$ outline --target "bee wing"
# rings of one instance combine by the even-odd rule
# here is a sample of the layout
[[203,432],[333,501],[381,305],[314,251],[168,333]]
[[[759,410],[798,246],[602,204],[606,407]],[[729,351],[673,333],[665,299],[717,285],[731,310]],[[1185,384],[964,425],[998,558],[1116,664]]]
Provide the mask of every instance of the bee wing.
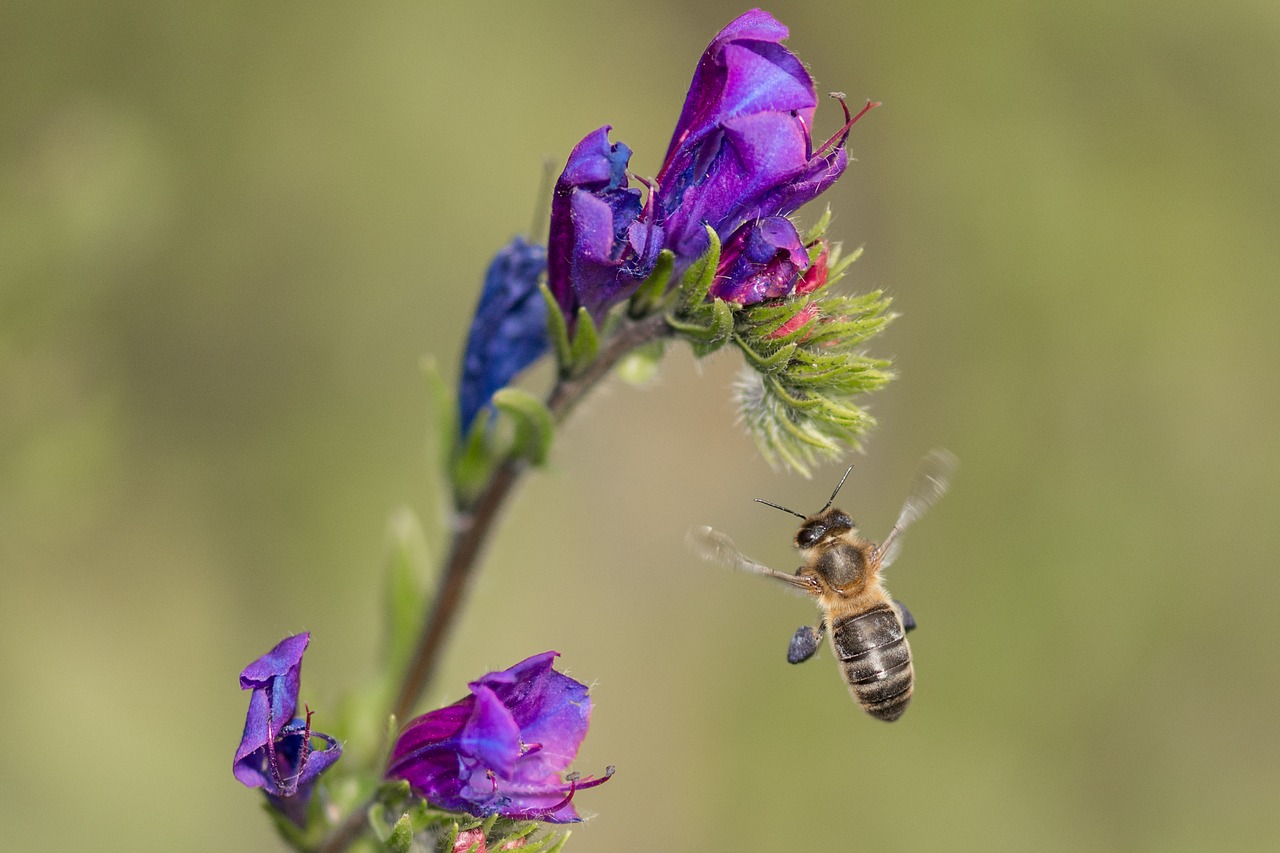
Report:
[[929,452],[922,461],[917,471],[909,492],[895,525],[877,551],[882,569],[890,566],[900,552],[901,546],[898,538],[902,532],[921,517],[946,493],[958,464],[957,458],[947,450],[936,449]]
[[739,550],[728,536],[708,526],[697,526],[689,529],[686,538],[687,544],[696,555],[706,560],[737,570],[744,571],[777,579],[797,589],[811,594],[816,592],[814,584],[810,579],[774,570],[746,556]]

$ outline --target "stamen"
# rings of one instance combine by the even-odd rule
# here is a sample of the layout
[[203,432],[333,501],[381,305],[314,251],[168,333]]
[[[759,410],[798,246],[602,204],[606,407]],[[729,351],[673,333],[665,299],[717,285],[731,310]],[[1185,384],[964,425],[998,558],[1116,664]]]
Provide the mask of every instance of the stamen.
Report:
[[882,106],[882,102],[874,102],[869,99],[863,109],[851,117],[850,112],[843,93],[834,92],[830,94],[839,101],[845,114],[846,122],[843,127],[834,134],[814,153],[814,157],[822,156],[832,148],[843,144],[854,124],[872,109]]
[[569,790],[562,800],[547,807],[536,809],[529,809],[505,813],[506,817],[534,820],[550,816],[571,802],[577,791],[592,788],[602,784],[614,775],[616,768],[610,764],[602,777],[595,779],[588,778],[585,782],[581,780],[581,774],[577,772],[572,772],[566,775],[565,779],[569,784]]

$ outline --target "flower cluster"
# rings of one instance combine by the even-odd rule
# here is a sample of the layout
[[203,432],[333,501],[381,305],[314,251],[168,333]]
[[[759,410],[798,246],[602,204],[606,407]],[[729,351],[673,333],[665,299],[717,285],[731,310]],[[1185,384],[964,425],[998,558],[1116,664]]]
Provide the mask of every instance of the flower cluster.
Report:
[[[545,268],[547,289],[570,334],[583,311],[597,322],[613,307],[631,298],[650,276],[679,277],[709,253],[711,232],[722,246],[711,286],[699,296],[706,301],[722,300],[738,308],[811,293],[826,283],[829,247],[820,233],[803,240],[789,216],[829,188],[848,167],[846,142],[851,127],[874,103],[852,117],[843,101],[845,124],[825,142],[815,145],[811,129],[818,100],[812,78],[798,58],[782,45],[789,29],[758,8],[735,19],[712,40],[701,57],[661,167],[654,180],[635,179],[648,193],[633,185],[627,169],[632,150],[620,142],[610,143],[608,124],[591,132],[575,146],[554,188]],[[460,395],[461,424],[465,433],[475,413],[500,388],[549,348],[533,315],[541,268],[508,264],[509,246],[492,265],[465,353]],[[669,253],[669,267],[663,271],[659,256]]]
[[252,691],[242,739],[235,755],[233,770],[236,779],[246,786],[261,788],[273,806],[300,827],[305,826],[308,806],[317,778],[341,756],[342,746],[332,737],[312,730],[310,709],[303,718],[294,718],[297,706],[302,658],[311,635],[303,633],[285,638],[270,651],[247,666],[240,675],[241,688]]
[[404,727],[391,752],[386,777],[406,780],[424,799],[445,810],[562,823],[581,821],[573,802],[575,792],[601,784],[613,774],[610,767],[603,778],[585,779],[571,773],[563,781],[561,775],[574,760],[588,727],[592,704],[586,686],[552,668],[556,652],[550,651],[529,658],[501,672],[490,673],[469,684],[471,694],[455,703],[420,716]]

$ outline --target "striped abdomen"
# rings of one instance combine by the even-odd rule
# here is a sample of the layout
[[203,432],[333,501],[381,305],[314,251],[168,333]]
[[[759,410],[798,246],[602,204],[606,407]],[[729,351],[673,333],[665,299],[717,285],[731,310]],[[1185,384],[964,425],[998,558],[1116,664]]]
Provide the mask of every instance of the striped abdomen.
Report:
[[913,688],[913,670],[909,648],[902,625],[897,614],[889,605],[881,604],[866,612],[839,620],[832,627],[832,642],[846,681],[859,704],[872,716],[885,721],[892,721],[901,716],[910,700]]

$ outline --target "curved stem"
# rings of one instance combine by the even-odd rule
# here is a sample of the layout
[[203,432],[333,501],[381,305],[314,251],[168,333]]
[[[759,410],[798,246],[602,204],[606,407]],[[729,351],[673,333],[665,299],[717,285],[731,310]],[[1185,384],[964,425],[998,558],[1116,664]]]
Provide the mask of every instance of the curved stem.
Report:
[[[456,619],[481,553],[511,492],[529,466],[522,460],[508,459],[496,468],[472,505],[460,515],[448,556],[420,634],[393,708],[396,719],[401,722],[408,718],[435,674],[443,646]],[[551,390],[546,403],[555,423],[560,425],[580,401],[628,354],[643,345],[673,335],[674,331],[660,313],[626,325],[608,339],[595,360],[580,375],[561,378]],[[367,802],[343,819],[316,849],[320,853],[342,853],[364,832]]]
[[[435,595],[393,709],[397,720],[406,720],[433,677],[443,644],[452,626],[481,551],[509,494],[528,466],[522,461],[509,459],[497,467],[472,506],[460,519],[444,569],[438,581]],[[674,333],[661,315],[655,315],[624,327],[609,339],[597,358],[579,376],[561,379],[554,387],[547,400],[547,405],[557,425],[562,422],[582,398],[615,367],[620,359],[638,347]]]

